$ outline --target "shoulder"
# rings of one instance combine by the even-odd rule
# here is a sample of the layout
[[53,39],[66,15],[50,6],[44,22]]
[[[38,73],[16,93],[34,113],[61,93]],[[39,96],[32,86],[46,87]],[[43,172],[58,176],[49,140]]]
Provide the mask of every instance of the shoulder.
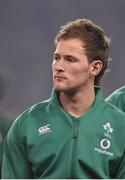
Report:
[[125,123],[125,113],[118,107],[108,101],[105,100],[105,102],[107,109],[108,114],[112,117],[110,118],[116,121],[118,121],[116,120],[120,121],[120,119],[124,121]]
[[27,109],[16,118],[12,124],[11,129],[10,127],[10,131],[19,131],[17,130],[21,131],[21,129],[27,129],[27,126],[32,125],[30,126],[34,126],[34,124],[42,120],[42,119],[44,115],[44,114],[48,114],[45,112],[49,111],[47,109],[51,102],[49,98],[48,100],[44,101],[41,102],[33,105]]
[[107,100],[109,100],[113,98],[118,98],[125,97],[125,86],[124,86],[120,88],[111,93],[106,99]]
[[119,108],[123,111],[125,112],[125,86],[122,87],[116,90],[112,93],[106,98],[106,101],[114,105]]

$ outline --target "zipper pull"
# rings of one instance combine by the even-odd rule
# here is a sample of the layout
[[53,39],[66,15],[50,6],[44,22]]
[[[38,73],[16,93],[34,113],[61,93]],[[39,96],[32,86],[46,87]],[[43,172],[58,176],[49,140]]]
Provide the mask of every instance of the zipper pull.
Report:
[[73,138],[77,138],[78,136],[78,127],[74,127],[73,136]]

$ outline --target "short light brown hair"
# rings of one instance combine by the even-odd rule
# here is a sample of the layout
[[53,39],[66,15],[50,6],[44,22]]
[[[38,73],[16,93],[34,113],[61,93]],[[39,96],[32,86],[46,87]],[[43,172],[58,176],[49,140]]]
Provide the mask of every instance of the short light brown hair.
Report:
[[95,78],[95,82],[94,83],[95,85],[99,85],[100,80],[104,73],[107,68],[108,61],[109,55],[109,50],[110,38],[107,36],[102,28],[94,23],[90,20],[86,19],[79,19],[72,21],[60,27],[60,31],[59,32],[55,38],[55,42],[56,46],[59,42],[59,41],[63,39],[64,40],[76,38],[81,40],[85,49],[86,53],[86,55],[88,58],[89,63],[90,63],[95,60],[101,60],[103,64],[102,70],[100,72]]

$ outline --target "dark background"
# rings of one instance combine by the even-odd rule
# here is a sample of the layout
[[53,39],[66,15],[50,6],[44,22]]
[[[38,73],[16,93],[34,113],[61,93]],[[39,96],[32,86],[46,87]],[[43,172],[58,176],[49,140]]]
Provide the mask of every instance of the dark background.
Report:
[[102,83],[105,96],[109,94],[114,90],[125,84],[125,76],[125,46],[124,48],[125,40],[125,0],[0,0],[0,113],[9,119],[14,120],[20,113],[33,104],[48,98],[50,96],[52,87],[52,77],[51,66],[54,48],[55,48],[53,40],[60,26],[76,18],[88,18],[92,20],[103,28],[111,38],[112,42],[111,44],[110,55],[112,59],[109,68],[111,71],[107,74],[105,76]]

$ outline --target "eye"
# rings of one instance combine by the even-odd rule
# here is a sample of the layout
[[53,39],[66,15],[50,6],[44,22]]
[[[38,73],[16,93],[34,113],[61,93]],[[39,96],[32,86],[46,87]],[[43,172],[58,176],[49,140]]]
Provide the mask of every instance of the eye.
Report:
[[53,58],[53,59],[57,61],[58,60],[60,59],[59,55],[57,55],[55,54]]
[[76,62],[77,60],[78,59],[72,56],[66,56],[65,59],[70,62]]
[[58,60],[58,57],[56,56],[53,58],[56,60]]

